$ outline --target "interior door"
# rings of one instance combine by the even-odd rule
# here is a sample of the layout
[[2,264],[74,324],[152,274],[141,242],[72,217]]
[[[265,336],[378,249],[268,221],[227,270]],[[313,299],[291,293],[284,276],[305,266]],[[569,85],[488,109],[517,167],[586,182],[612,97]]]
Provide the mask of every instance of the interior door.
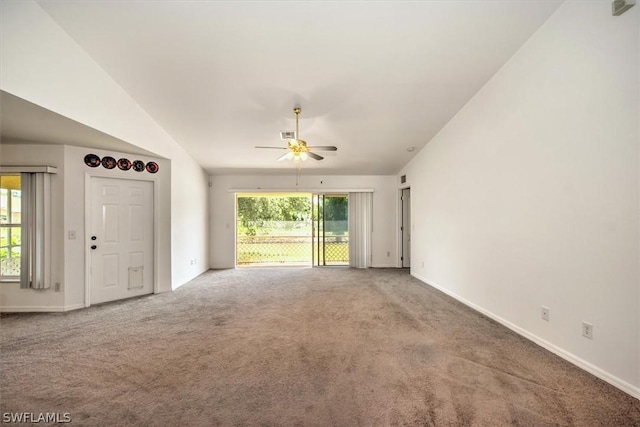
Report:
[[153,293],[153,249],[154,241],[153,182],[109,178],[91,177],[90,232],[89,238],[91,275],[90,280],[90,303],[93,304]]
[[410,267],[411,256],[410,252],[411,232],[410,209],[410,188],[402,189],[401,203],[402,201],[402,224],[401,228],[402,236],[402,267]]

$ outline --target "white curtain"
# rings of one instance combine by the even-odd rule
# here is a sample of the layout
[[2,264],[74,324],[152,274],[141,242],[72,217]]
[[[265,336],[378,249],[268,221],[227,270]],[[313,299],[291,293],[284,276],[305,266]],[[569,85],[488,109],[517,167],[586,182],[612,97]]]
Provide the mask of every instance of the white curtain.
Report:
[[372,214],[372,204],[373,198],[371,192],[354,192],[349,194],[348,204],[349,238],[349,259],[350,266],[360,268],[368,268],[371,264],[371,235],[373,231]]
[[21,173],[21,271],[20,288],[45,289],[50,288],[50,236],[51,232],[50,221],[51,216],[50,207],[50,173]]

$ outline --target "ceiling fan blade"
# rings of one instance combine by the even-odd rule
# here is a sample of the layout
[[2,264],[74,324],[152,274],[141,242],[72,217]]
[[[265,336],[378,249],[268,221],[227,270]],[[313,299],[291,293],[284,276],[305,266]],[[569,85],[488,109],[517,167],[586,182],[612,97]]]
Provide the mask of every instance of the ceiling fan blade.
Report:
[[281,149],[285,150],[289,148],[286,147],[282,147],[268,146],[255,146],[255,148],[259,148],[276,149]]
[[308,151],[305,153],[310,157],[316,160],[322,160],[325,158],[321,156],[312,152]]
[[290,153],[291,152],[288,152],[284,154],[277,159],[277,161],[281,161],[287,159],[289,157]]
[[308,149],[312,149],[322,151],[337,151],[337,147],[333,146],[309,146]]

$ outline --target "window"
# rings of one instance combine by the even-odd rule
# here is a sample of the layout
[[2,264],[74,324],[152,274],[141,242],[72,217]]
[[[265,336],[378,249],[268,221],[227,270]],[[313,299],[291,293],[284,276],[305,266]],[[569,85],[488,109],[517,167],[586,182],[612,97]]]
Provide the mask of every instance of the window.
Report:
[[50,189],[51,175],[57,172],[56,168],[47,166],[30,166],[20,167],[0,166],[0,282],[20,282],[20,288],[45,289],[50,288],[51,276],[50,254],[51,250],[51,215],[50,208],[51,198]]
[[21,269],[22,237],[21,215],[22,205],[21,175],[0,175],[0,280],[5,281],[19,281]]

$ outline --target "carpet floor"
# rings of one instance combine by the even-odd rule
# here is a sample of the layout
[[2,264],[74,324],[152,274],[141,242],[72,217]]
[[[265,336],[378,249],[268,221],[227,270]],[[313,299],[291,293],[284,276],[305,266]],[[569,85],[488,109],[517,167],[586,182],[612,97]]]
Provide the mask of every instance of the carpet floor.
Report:
[[0,413],[69,413],[73,424],[85,426],[389,426],[640,426],[640,402],[416,279],[405,271],[393,269],[305,268],[210,270],[174,292],[105,304],[62,314],[4,314],[0,319]]

